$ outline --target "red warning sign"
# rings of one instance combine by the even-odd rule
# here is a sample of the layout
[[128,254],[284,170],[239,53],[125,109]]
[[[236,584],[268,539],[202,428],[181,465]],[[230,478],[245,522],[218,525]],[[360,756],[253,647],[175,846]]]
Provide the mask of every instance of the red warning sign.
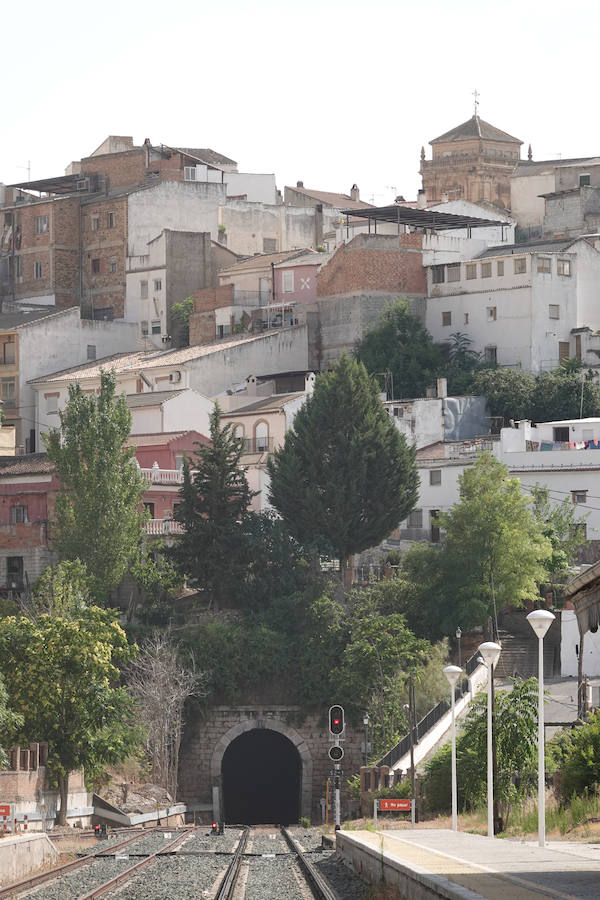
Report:
[[411,800],[402,798],[403,799],[381,798],[379,801],[379,809],[382,811],[389,811],[393,810],[400,811],[411,811]]
[[11,810],[10,808],[10,804],[0,804],[0,817],[9,817],[10,815]]

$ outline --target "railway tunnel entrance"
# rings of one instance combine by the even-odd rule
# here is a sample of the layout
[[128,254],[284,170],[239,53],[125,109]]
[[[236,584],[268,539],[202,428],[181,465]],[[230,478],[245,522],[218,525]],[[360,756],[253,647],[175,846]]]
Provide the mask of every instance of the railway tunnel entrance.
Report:
[[297,823],[301,813],[302,761],[295,744],[282,733],[266,728],[256,728],[244,732],[229,744],[223,755],[221,767],[224,821],[229,824],[258,824],[265,823],[288,824]]

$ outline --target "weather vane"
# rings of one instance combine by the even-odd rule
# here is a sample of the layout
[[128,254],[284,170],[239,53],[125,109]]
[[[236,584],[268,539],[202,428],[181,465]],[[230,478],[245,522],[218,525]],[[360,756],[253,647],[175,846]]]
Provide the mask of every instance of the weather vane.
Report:
[[476,88],[473,93],[474,99],[474,115],[477,116],[478,114],[478,108],[479,104],[478,97],[480,96]]

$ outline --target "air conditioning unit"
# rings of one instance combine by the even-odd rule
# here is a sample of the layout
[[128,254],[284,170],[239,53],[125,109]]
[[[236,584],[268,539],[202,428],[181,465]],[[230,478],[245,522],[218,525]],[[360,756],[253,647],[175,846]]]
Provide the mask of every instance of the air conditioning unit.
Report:
[[181,372],[179,371],[174,371],[176,372],[171,372],[169,375],[169,379],[170,383],[177,383],[181,381]]

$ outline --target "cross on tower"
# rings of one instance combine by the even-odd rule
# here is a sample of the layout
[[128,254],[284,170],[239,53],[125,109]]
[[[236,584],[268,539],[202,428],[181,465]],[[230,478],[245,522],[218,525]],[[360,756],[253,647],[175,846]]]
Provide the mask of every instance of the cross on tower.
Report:
[[477,116],[479,103],[478,98],[480,96],[476,88],[473,93],[474,99],[474,115]]

